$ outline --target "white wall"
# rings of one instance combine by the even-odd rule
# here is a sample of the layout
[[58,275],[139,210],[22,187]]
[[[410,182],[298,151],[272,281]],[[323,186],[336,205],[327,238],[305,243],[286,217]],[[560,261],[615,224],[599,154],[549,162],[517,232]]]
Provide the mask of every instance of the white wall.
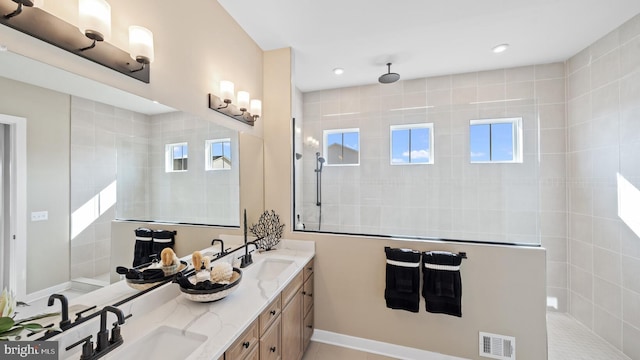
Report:
[[[69,191],[70,151],[69,147],[70,125],[70,96],[0,77],[0,113],[27,118],[27,214],[36,211],[48,211],[48,221],[32,222],[27,218],[27,239],[26,290],[27,294],[59,284],[69,280],[69,201],[70,195]],[[44,271],[42,265],[51,263],[63,264]]]

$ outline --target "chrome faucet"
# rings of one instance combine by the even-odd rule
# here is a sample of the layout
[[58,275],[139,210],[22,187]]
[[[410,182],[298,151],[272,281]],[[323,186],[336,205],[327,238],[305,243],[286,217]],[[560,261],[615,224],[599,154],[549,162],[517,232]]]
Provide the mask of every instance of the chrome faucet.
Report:
[[48,299],[48,306],[53,306],[55,299],[60,300],[61,304],[61,316],[62,318],[59,324],[61,330],[65,330],[71,327],[71,322],[69,319],[68,308],[69,310],[68,304],[68,300],[64,295],[60,294],[52,294]]

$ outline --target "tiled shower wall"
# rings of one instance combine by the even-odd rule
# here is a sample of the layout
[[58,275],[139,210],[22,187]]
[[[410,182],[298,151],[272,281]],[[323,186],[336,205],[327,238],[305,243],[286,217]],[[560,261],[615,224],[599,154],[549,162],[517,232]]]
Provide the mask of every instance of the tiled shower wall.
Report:
[[[634,203],[635,211],[625,215],[618,212],[619,201],[632,201],[640,188],[640,14],[567,61],[568,129],[568,164],[569,268],[570,314],[633,359],[640,359],[640,234],[632,230],[634,220],[638,225],[640,214],[640,204]],[[618,174],[632,185],[629,191],[621,192]],[[620,219],[628,216],[626,222]]]
[[[125,136],[147,137],[150,118],[148,116],[96,102],[73,96],[71,102],[71,190],[72,236],[70,240],[71,278],[92,278],[110,272],[111,234],[111,222],[116,216],[115,206],[99,209],[101,191],[104,200],[110,195],[103,192],[115,184],[117,172],[126,169],[118,169],[117,156],[118,138]],[[80,214],[84,214],[82,221],[76,217]]]
[[[564,312],[567,300],[565,153],[566,149],[565,94],[565,72],[563,63],[549,64],[402,81],[392,84],[382,84],[327,90],[305,93],[301,118],[296,117],[299,132],[296,149],[302,143],[302,159],[296,161],[296,174],[302,172],[302,179],[296,179],[296,186],[302,185],[302,199],[296,197],[296,212],[301,214],[307,230],[318,230],[319,209],[316,205],[316,152],[322,152],[322,131],[326,129],[360,128],[361,159],[358,167],[324,167],[322,174],[322,231],[416,236],[458,239],[541,244],[548,249],[549,296],[557,300],[557,308]],[[524,128],[524,164],[469,164],[468,120],[486,118],[523,116]],[[435,161],[434,165],[390,166],[389,161],[389,125],[434,122],[434,147]],[[411,107],[424,108],[399,111],[390,110]],[[318,140],[317,147],[309,139]]]

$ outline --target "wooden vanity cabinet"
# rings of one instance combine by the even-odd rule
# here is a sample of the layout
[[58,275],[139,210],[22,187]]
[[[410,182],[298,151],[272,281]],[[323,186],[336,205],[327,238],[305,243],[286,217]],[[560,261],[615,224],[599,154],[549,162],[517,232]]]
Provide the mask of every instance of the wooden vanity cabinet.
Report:
[[313,258],[294,278],[266,309],[258,317],[253,323],[234,343],[225,353],[224,360],[300,360],[308,346],[314,329],[314,305]]

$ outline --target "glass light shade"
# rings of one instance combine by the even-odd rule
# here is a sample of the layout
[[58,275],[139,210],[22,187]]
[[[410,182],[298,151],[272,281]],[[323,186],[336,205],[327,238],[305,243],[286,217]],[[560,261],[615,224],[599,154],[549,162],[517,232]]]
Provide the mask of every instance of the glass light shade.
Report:
[[149,29],[139,26],[132,25],[134,26],[129,26],[129,52],[131,57],[137,61],[145,63],[150,63],[154,61],[154,54],[153,33]]
[[250,103],[250,111],[251,115],[257,116],[261,116],[261,111],[262,107],[261,104],[261,100],[256,99],[252,99]]
[[103,40],[108,41],[111,35],[111,9],[109,4],[104,0],[79,0],[78,6],[79,14],[78,22],[80,31],[86,35],[88,33],[100,34]]
[[234,97],[234,86],[233,82],[224,80],[223,79],[220,83],[220,95],[223,100],[229,100],[233,101]]
[[237,94],[237,106],[241,109],[245,109],[245,110],[249,108],[250,99],[250,95],[248,92],[244,91],[239,91]]

